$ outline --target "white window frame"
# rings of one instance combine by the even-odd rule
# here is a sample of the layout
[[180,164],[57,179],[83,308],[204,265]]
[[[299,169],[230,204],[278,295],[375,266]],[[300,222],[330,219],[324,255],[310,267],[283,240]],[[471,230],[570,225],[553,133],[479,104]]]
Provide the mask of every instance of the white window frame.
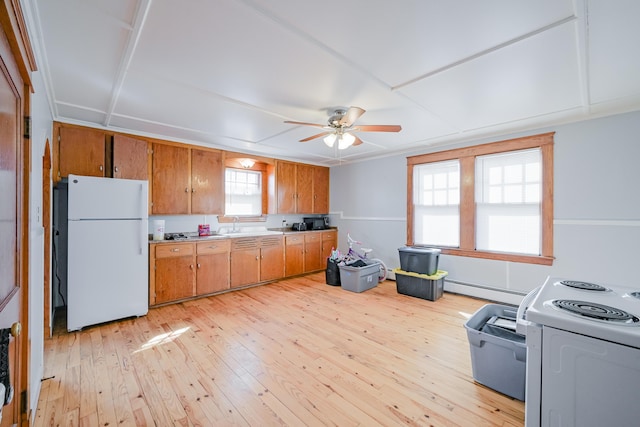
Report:
[[[546,265],[553,265],[553,140],[554,132],[462,148],[407,157],[407,245],[435,246],[441,248],[443,254]],[[477,248],[477,220],[475,163],[477,157],[482,156],[524,150],[538,148],[542,158],[540,217],[540,249],[539,254],[526,254],[514,252],[504,252]],[[444,247],[417,241],[415,234],[416,208],[414,202],[414,169],[420,165],[458,159],[460,166],[460,240],[458,247]]]

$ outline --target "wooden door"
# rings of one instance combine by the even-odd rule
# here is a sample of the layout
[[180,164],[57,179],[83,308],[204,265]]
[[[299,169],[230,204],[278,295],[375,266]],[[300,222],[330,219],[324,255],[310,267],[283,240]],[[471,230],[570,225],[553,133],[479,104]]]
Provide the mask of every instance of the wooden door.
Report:
[[204,295],[229,289],[230,285],[230,240],[213,240],[215,241],[201,242],[197,242],[197,258],[196,281],[196,295]]
[[277,212],[282,214],[291,213],[296,213],[296,163],[278,161],[276,166],[277,206]]
[[[4,23],[9,21],[5,9],[0,7],[3,29],[0,33],[0,186],[0,266],[0,327],[3,344],[8,344],[8,363],[10,384],[14,390],[13,398],[6,406],[2,407],[2,420],[0,426],[16,425],[24,420],[19,411],[21,404],[25,410],[25,416],[30,409],[27,390],[29,366],[28,335],[28,321],[26,309],[28,305],[28,241],[21,236],[27,236],[29,194],[28,190],[30,141],[23,139],[22,118],[28,115],[28,89],[25,93],[23,80],[18,70],[17,63],[4,32],[11,33],[11,28],[5,28]],[[14,325],[19,325],[24,322],[25,330],[20,334],[11,335],[6,333]],[[5,395],[0,395],[0,406],[4,403]]]
[[285,276],[292,276],[302,274],[304,271],[304,233],[289,235],[285,236]]
[[60,139],[58,144],[59,150],[59,164],[58,178],[66,177],[70,174],[105,177],[105,144],[106,136],[105,132],[99,130],[88,128],[61,126],[59,132]]
[[313,213],[313,180],[314,172],[313,174],[314,166],[302,164],[296,164],[296,213]]
[[152,167],[153,171],[152,188],[152,214],[189,214],[191,196],[190,185],[190,157],[188,148],[162,144],[153,144],[153,156]]
[[313,232],[311,233],[306,233],[305,238],[305,251],[304,268],[305,272],[317,271],[325,268],[322,257],[322,233],[318,232]]
[[161,304],[167,302],[174,301],[194,296],[195,292],[195,279],[194,244],[188,243],[179,243],[177,244],[166,244],[156,245],[155,254],[155,304]]
[[192,214],[224,214],[224,170],[222,162],[222,152],[218,151],[210,151],[191,149],[191,186],[192,190],[191,211]]
[[230,259],[231,277],[231,288],[252,284],[259,283],[260,279],[260,253],[259,242],[257,238],[252,237],[248,238],[238,238],[232,239]]
[[330,171],[328,167],[313,167],[313,213],[320,214],[327,214],[329,211],[329,194]]
[[148,180],[148,145],[147,141],[117,134],[113,138],[113,145],[112,176],[115,178],[127,179]]
[[260,247],[261,247],[260,272],[260,280],[265,281],[278,279],[284,277],[284,241],[282,236],[269,236],[267,237],[262,237]]

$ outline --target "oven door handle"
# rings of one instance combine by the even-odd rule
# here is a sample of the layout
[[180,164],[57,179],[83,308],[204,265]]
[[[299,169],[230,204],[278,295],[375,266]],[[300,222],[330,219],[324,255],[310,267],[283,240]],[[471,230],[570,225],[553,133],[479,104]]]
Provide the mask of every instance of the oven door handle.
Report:
[[542,287],[537,287],[528,293],[523,299],[519,306],[517,311],[516,322],[516,333],[526,336],[526,330],[527,326],[533,323],[525,319],[526,311],[533,300],[538,294],[541,288]]

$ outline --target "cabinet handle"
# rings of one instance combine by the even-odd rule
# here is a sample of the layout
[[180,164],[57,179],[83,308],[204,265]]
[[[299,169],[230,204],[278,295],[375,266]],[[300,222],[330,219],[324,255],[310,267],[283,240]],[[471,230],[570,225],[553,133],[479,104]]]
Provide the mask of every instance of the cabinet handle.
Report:
[[99,168],[100,171],[103,171],[103,165],[100,165]]
[[192,193],[195,193],[196,192],[194,187],[193,189],[192,187]]
[[199,263],[197,263],[197,267],[198,269],[201,268],[201,264]]
[[191,263],[190,268],[193,269],[194,267],[193,263],[192,265]]
[[115,172],[119,172],[119,170],[117,166],[114,168]]
[[175,248],[171,249],[171,252],[178,252],[181,250],[178,248]]
[[185,192],[188,193],[189,191],[188,187],[185,187]]
[[215,249],[219,246],[215,245],[212,245],[207,248],[211,249]]
[[260,257],[256,256],[256,260],[259,260],[259,258]]

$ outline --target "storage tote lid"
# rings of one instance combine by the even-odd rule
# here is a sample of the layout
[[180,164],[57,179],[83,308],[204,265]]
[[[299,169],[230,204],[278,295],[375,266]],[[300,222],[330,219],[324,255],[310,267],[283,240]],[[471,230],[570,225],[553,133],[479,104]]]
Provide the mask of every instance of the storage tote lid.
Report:
[[397,249],[401,252],[402,252],[414,254],[429,254],[436,255],[440,254],[441,250],[436,248],[419,247],[415,246],[409,246],[407,247],[402,247]]

